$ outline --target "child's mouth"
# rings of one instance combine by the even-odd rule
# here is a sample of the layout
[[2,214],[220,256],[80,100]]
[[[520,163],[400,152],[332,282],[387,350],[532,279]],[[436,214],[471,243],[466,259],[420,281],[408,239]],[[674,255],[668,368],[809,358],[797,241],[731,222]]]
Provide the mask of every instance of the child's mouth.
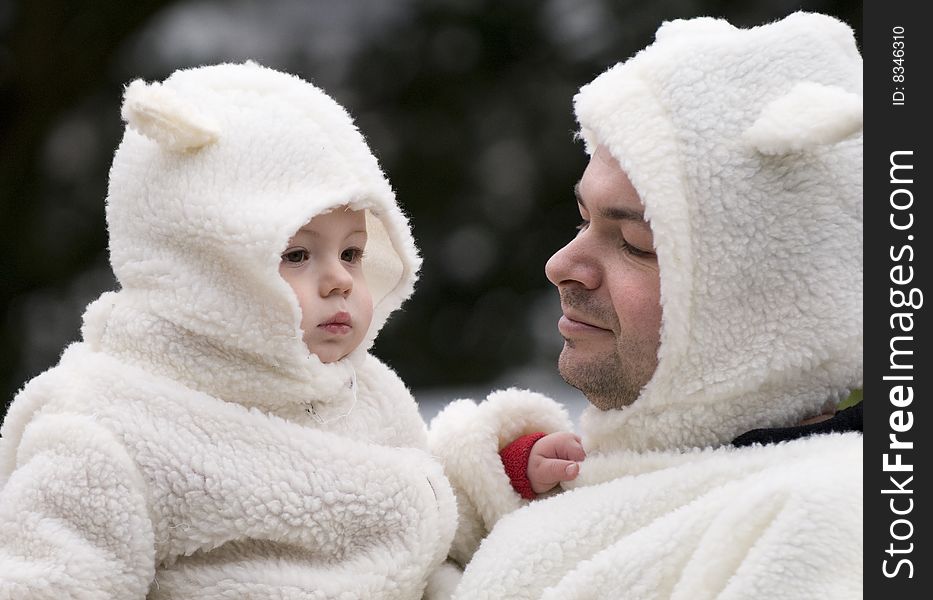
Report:
[[318,327],[332,334],[339,335],[349,333],[352,329],[351,317],[349,313],[344,311],[342,311],[337,313],[325,321],[318,325]]

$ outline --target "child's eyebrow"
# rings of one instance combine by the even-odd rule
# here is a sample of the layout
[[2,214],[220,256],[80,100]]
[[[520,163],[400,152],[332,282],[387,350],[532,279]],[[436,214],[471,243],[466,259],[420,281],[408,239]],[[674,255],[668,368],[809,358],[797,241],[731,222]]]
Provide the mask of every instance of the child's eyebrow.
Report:
[[[307,227],[303,227],[298,231],[309,234],[313,236],[320,236],[320,233]],[[347,233],[347,236],[358,234],[368,235],[367,230],[365,229],[357,229]]]

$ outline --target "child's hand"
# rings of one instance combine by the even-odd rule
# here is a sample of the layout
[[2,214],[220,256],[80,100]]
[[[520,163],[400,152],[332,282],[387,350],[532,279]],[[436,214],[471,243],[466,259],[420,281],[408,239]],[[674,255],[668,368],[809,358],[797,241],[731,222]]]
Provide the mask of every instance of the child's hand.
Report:
[[537,494],[545,493],[561,482],[575,479],[579,472],[579,461],[585,460],[585,454],[581,442],[580,437],[570,432],[556,432],[547,435],[538,440],[533,446],[528,461],[527,476],[532,486],[533,491]]

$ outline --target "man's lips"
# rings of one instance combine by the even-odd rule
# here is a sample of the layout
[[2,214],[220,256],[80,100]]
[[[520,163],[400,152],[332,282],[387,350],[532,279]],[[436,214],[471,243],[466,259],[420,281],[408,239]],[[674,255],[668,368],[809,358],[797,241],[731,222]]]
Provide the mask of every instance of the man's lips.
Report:
[[342,311],[337,313],[325,321],[316,326],[332,334],[344,334],[352,330],[352,322],[350,314],[344,311]]
[[582,316],[565,312],[558,321],[558,328],[561,333],[568,336],[578,335],[592,333],[605,333],[611,331],[585,321]]

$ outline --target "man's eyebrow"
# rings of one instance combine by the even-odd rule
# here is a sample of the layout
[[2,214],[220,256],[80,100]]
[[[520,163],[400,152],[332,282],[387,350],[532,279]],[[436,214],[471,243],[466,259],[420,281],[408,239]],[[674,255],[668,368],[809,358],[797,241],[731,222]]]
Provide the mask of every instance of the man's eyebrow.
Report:
[[[604,207],[600,209],[599,214],[602,218],[609,220],[615,220],[632,221],[643,224],[647,226],[647,221],[645,220],[643,211],[630,209],[625,207]],[[586,208],[579,191],[579,183],[574,185],[574,194],[579,205]]]

